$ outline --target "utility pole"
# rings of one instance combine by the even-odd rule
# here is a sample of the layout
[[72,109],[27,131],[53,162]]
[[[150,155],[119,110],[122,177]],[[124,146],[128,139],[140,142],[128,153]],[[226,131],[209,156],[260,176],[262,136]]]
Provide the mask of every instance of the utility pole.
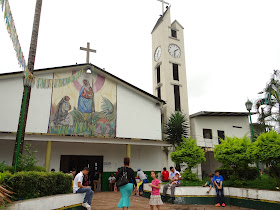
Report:
[[[24,86],[22,101],[18,127],[15,144],[14,150],[13,161],[14,170],[16,173],[19,154],[22,153],[23,149],[25,132],[27,116],[28,112],[30,98],[31,92],[31,79],[33,78],[24,78],[23,82]],[[35,59],[36,55],[37,43],[39,29],[40,19],[41,14],[42,0],[37,0],[36,2],[34,19],[33,23],[33,27],[30,46],[29,52],[28,65],[27,67],[31,75],[33,75]]]

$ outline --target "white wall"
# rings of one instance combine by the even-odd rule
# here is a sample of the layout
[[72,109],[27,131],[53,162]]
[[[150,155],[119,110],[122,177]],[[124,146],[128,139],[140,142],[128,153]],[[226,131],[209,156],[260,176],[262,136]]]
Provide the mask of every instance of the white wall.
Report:
[[[225,135],[231,137],[235,136],[240,138],[247,134],[249,138],[250,136],[250,130],[248,118],[247,116],[200,116],[192,118],[191,119],[191,124],[195,126],[191,127],[192,131],[192,137],[197,139],[197,144],[198,146],[207,147],[213,147],[218,144],[218,135],[217,131],[220,130],[224,131]],[[204,139],[203,136],[203,129],[212,129],[212,139]],[[241,128],[234,128],[233,126],[243,127]]]
[[17,131],[19,116],[20,111],[23,92],[23,79],[21,78],[12,78],[14,79],[10,79],[0,80],[0,96],[1,100],[0,105],[0,131],[11,132],[15,132]]
[[117,122],[116,135],[117,137],[128,138],[154,139],[161,139],[161,113],[160,106],[157,106],[155,102],[149,100],[138,94],[118,84],[117,87]]
[[[52,142],[52,146],[50,168],[54,168],[56,171],[60,171],[60,161],[61,155],[78,155],[99,156],[103,156],[103,162],[110,162],[112,166],[104,166],[103,170],[106,172],[116,171],[118,167],[123,166],[123,159],[126,155],[126,145],[83,143]],[[162,162],[163,158],[165,158],[165,155],[162,151],[162,147],[158,146],[141,146],[131,145],[131,167],[135,170],[140,167],[143,170],[161,170],[164,166]],[[12,165],[13,151],[15,141],[9,140],[0,140],[0,162],[5,161],[8,165]],[[47,142],[35,141],[25,141],[25,143],[32,143],[32,150],[38,150],[36,156],[40,161],[36,164],[40,166],[45,166],[45,160],[46,146]]]
[[[38,88],[38,90],[35,86],[31,91],[31,96],[29,106],[28,116],[27,119],[26,132],[39,133],[47,133],[49,120],[51,101],[52,90],[51,88],[47,89]],[[53,78],[53,74],[47,74],[45,75],[40,75],[40,78],[46,78],[50,79]]]

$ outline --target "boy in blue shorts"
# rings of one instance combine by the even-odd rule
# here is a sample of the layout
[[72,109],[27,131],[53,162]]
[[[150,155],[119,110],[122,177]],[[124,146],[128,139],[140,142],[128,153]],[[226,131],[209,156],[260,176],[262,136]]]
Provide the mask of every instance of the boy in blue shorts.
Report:
[[222,176],[219,174],[219,170],[216,170],[215,173],[214,177],[213,175],[213,180],[215,188],[216,188],[217,202],[215,205],[215,206],[220,207],[220,206],[225,207],[224,195],[223,188],[223,181],[224,181]]

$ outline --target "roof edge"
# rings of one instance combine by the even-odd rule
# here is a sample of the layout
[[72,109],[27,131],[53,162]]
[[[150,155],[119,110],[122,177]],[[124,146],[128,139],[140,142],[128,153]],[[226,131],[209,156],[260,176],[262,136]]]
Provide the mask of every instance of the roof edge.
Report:
[[[225,112],[209,111],[201,111],[196,113],[195,113],[191,115],[190,114],[190,118],[192,118],[202,116],[213,116],[211,117],[216,116],[248,116],[249,114],[249,112]],[[258,114],[255,112],[251,112],[251,114]]]
[[[84,63],[82,64],[78,64],[66,66],[54,67],[39,69],[35,69],[34,71],[35,73],[38,72],[50,71],[50,70],[68,68],[75,67],[84,66],[88,65],[98,69],[98,71],[99,71],[119,81],[124,84],[125,84],[142,93],[164,104],[166,104],[167,103],[163,100],[141,89],[122,79],[104,70],[97,66],[90,63]],[[23,74],[22,70],[17,72],[12,72],[1,74],[0,73],[0,77],[2,76],[6,76],[19,74]]]

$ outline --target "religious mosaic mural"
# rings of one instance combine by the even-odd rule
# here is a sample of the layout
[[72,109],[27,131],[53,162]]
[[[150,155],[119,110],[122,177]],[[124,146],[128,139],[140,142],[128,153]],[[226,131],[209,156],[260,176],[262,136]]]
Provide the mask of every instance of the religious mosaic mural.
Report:
[[[109,80],[95,73],[89,74],[83,73],[77,80],[65,86],[57,88],[53,88],[52,93],[52,101],[50,113],[49,126],[48,133],[70,135],[83,135],[98,136],[115,137],[116,129],[116,84]],[[54,79],[66,78],[72,75],[69,73],[58,73],[54,75]],[[73,76],[76,72],[72,72]]]

